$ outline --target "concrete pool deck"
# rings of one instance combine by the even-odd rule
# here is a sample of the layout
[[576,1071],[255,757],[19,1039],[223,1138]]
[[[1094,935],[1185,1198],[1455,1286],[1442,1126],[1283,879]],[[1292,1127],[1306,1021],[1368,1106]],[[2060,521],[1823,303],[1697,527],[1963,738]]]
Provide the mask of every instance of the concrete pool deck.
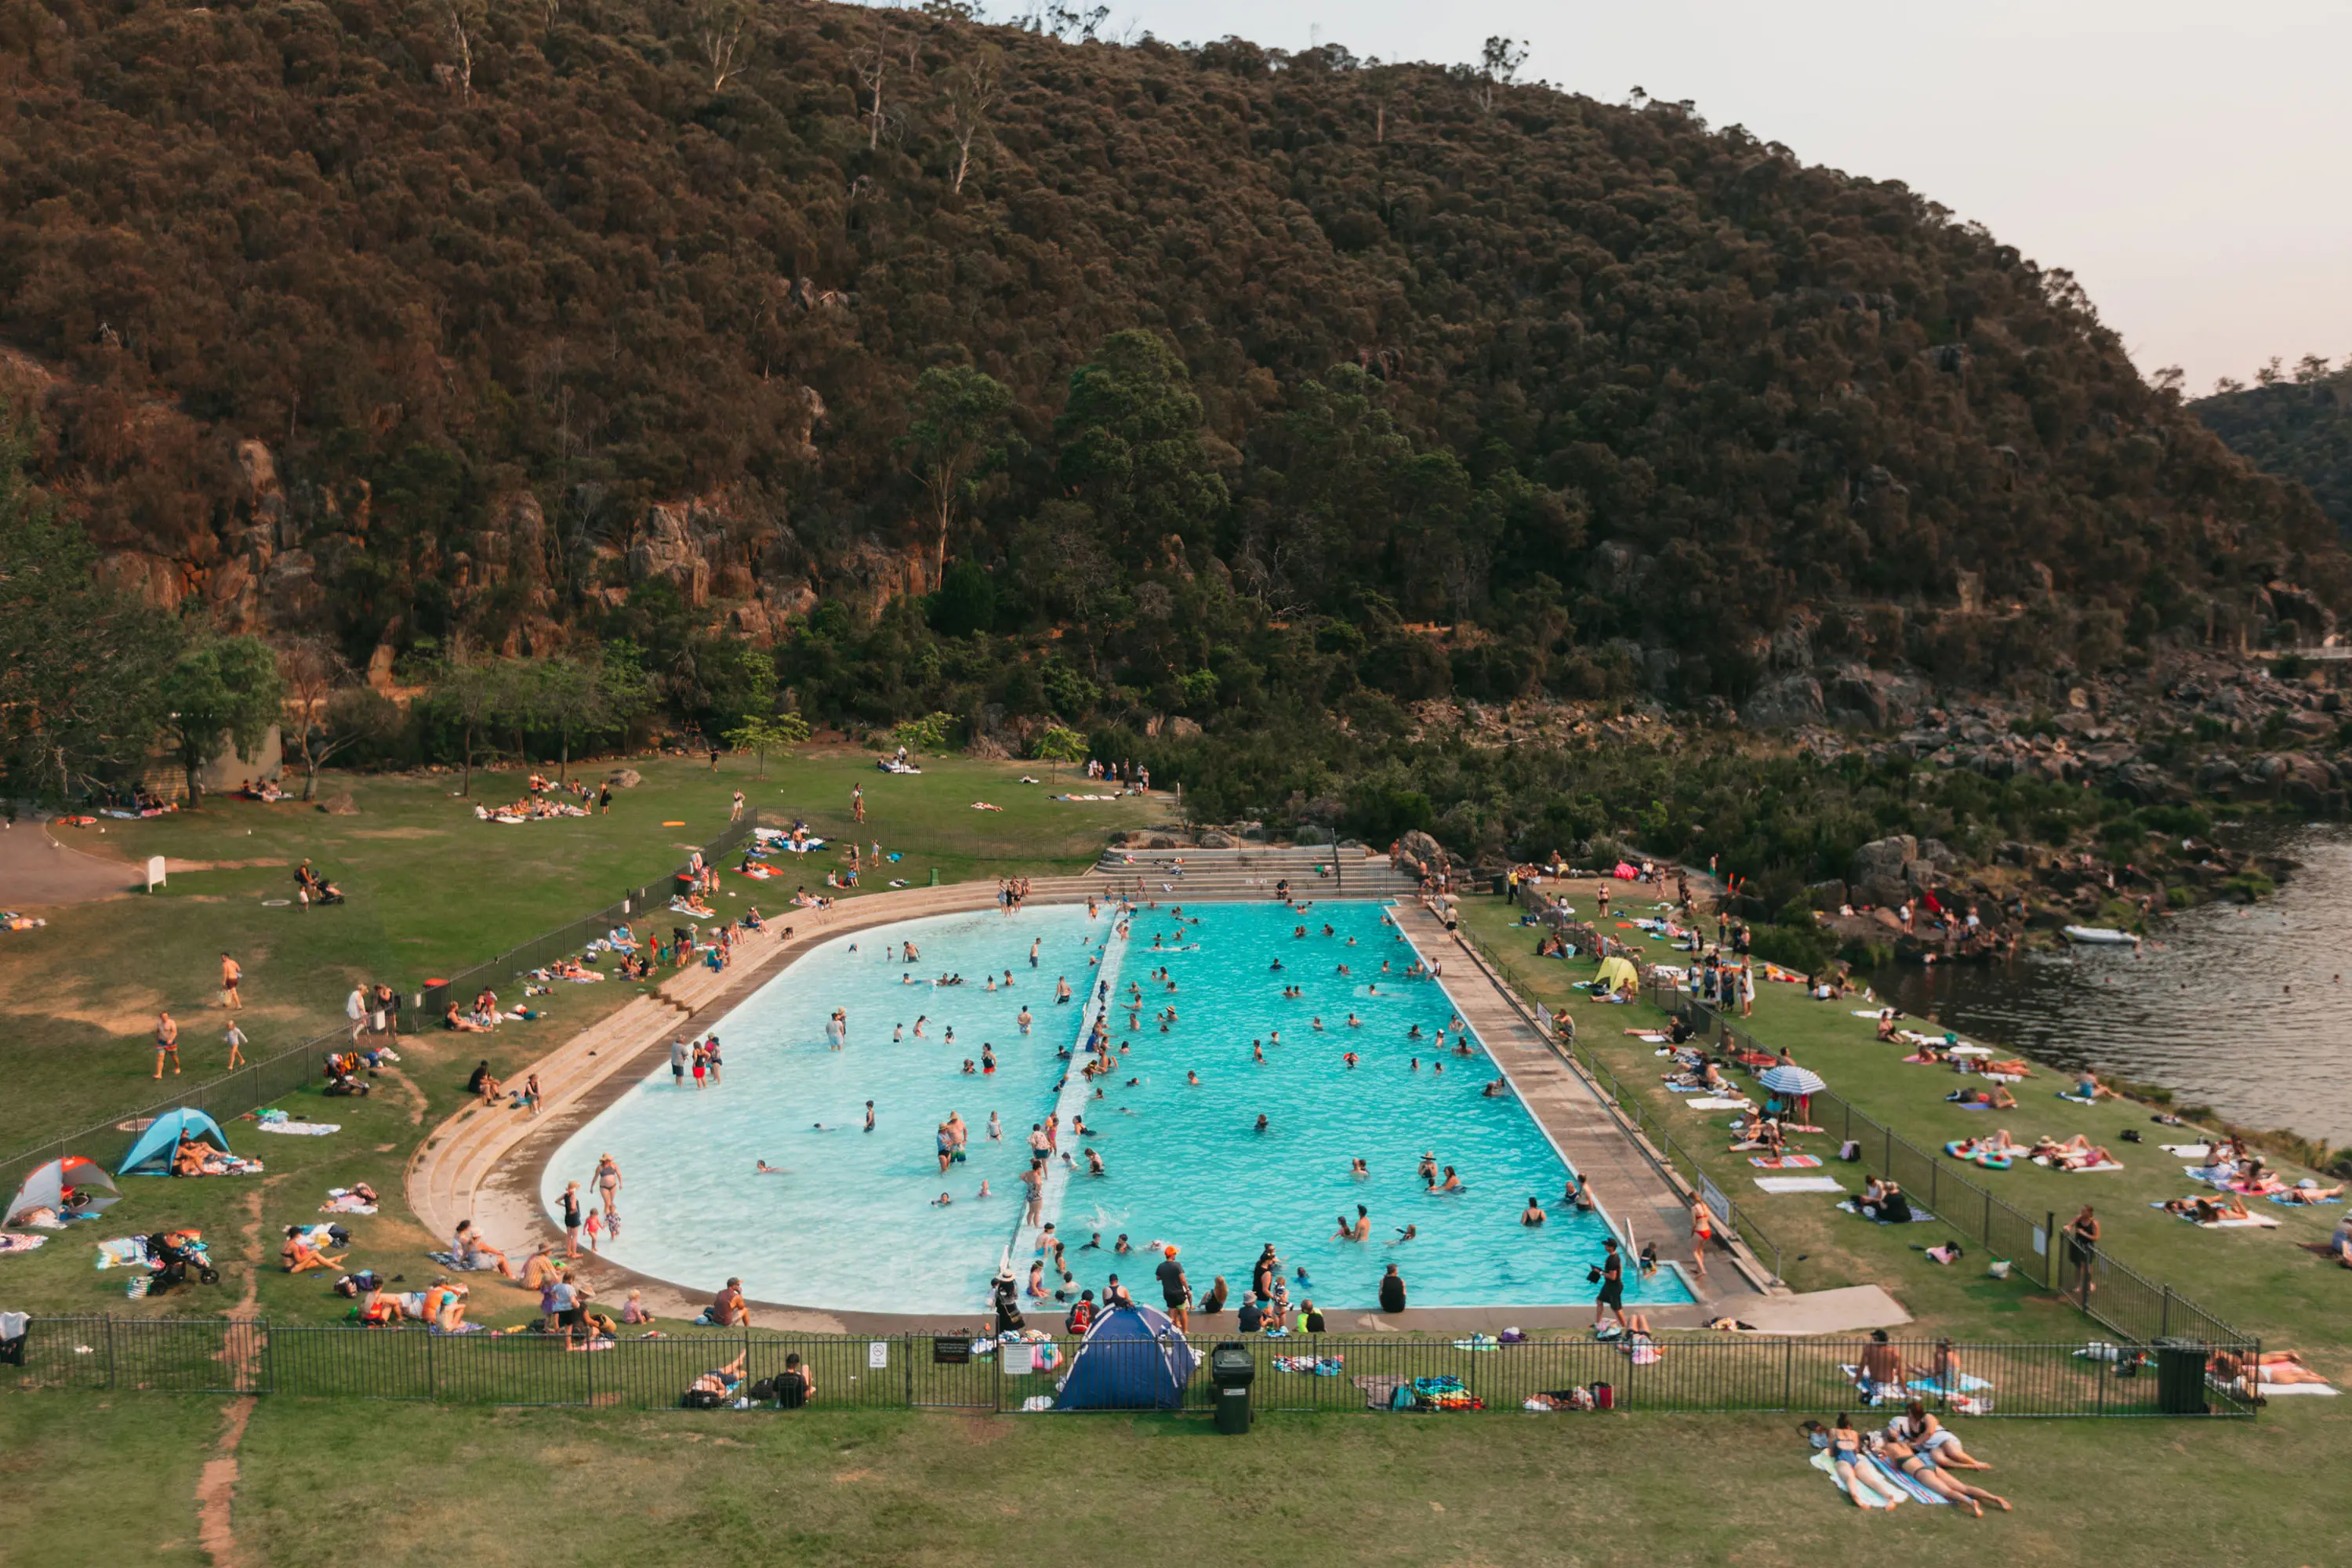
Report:
[[[803,952],[844,933],[902,921],[993,908],[995,886],[982,882],[870,894],[824,911],[791,910],[794,937],[755,939],[726,971],[683,971],[515,1074],[538,1072],[546,1096],[540,1115],[472,1106],[443,1121],[412,1156],[405,1182],[409,1202],[423,1225],[444,1239],[467,1217],[518,1260],[561,1234],[537,1201],[542,1170],[566,1140],[639,1082],[681,1029],[701,1027],[751,997]],[[1721,1316],[1790,1332],[1833,1332],[1903,1323],[1908,1315],[1876,1286],[1799,1297],[1773,1283],[1743,1247],[1714,1250],[1705,1282],[1688,1273],[1688,1201],[1615,1118],[1597,1089],[1555,1051],[1475,953],[1416,901],[1400,900],[1395,911],[1424,955],[1443,960],[1446,990],[1553,1144],[1583,1177],[1622,1236],[1629,1226],[1637,1244],[1654,1243],[1663,1262],[1677,1268],[1698,1299],[1688,1304],[1641,1308],[1659,1328],[1696,1328]],[[1447,1332],[1589,1326],[1591,1301],[1461,1309],[1414,1309],[1394,1315],[1349,1310],[1328,1313],[1332,1330]],[[982,1314],[846,1312],[781,1303],[752,1302],[754,1326],[785,1331],[892,1333],[966,1325]],[[635,1288],[656,1317],[673,1322],[696,1316],[724,1280],[683,1285],[644,1276],[583,1252],[583,1273],[608,1306]],[[1068,904],[1107,892],[1109,879],[1099,874],[1034,880],[1031,904]],[[1162,899],[1207,902],[1265,899],[1256,886],[1213,887],[1197,875]]]

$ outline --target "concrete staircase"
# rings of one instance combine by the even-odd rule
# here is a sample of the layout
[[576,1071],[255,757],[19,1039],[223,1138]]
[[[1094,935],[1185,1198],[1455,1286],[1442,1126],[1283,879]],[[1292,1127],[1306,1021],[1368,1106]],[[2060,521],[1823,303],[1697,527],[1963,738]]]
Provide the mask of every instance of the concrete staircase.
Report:
[[1133,894],[1139,878],[1147,895],[1162,900],[1271,900],[1277,883],[1286,879],[1293,897],[1306,899],[1379,899],[1409,896],[1419,890],[1417,882],[1393,867],[1385,856],[1366,856],[1362,850],[1311,847],[1250,847],[1235,849],[1106,849],[1087,876],[1088,882]]

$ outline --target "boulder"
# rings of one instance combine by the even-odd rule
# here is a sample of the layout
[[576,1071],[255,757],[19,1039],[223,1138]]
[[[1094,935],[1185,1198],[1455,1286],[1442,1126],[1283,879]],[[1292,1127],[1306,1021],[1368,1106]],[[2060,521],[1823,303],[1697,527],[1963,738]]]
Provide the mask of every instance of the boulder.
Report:
[[1826,716],[1821,683],[1811,676],[1798,672],[1758,687],[1739,710],[1742,721],[1752,729],[1784,729],[1822,722]]
[[623,789],[635,787],[643,782],[641,773],[626,766],[612,770],[607,776],[606,782],[614,787]]
[[316,809],[324,814],[338,816],[352,816],[360,814],[360,809],[356,805],[352,794],[346,791],[317,804]]
[[1808,889],[1809,905],[1817,912],[1834,913],[1849,901],[1847,886],[1843,880],[1832,879],[1811,884]]
[[1425,877],[1443,878],[1450,868],[1445,851],[1429,834],[1417,829],[1407,833],[1399,840],[1396,854],[1398,867],[1417,879]]
[[1919,863],[1917,841],[1912,836],[1905,835],[1867,842],[1855,851],[1847,879],[1853,900],[1880,907],[1899,903],[1911,890],[1906,868]]
[[1205,829],[1197,834],[1198,846],[1205,849],[1231,849],[1240,847],[1242,841],[1232,834],[1217,829]]
[[1003,742],[994,737],[987,734],[975,734],[965,749],[965,754],[974,758],[995,761],[1006,760],[1010,754]]
[[2236,763],[2228,757],[2217,755],[2209,757],[2197,770],[2195,781],[2198,790],[2210,793],[2229,788],[2242,782],[2243,774]]
[[1921,711],[1932,702],[1933,689],[1927,682],[1856,664],[1841,668],[1823,696],[1841,719],[1879,731],[1906,728],[1916,723]]

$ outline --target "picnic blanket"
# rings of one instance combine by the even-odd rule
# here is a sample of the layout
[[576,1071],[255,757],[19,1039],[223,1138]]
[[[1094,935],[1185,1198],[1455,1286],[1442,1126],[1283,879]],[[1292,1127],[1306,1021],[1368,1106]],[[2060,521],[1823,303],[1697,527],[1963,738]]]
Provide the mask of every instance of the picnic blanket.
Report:
[[1818,1193],[1844,1192],[1839,1178],[1825,1176],[1799,1177],[1752,1177],[1755,1186],[1769,1194]]
[[2345,1201],[2339,1196],[2331,1196],[2305,1202],[2294,1197],[2287,1191],[2265,1194],[2272,1203],[2284,1206],[2299,1208],[2337,1204]]
[[1809,1169],[1821,1167],[1822,1162],[1820,1157],[1807,1154],[1792,1154],[1778,1157],[1750,1157],[1751,1166],[1767,1169]]
[[[1862,1215],[1858,1203],[1850,1201],[1835,1205],[1840,1209],[1861,1217],[1871,1219],[1873,1223],[1884,1225],[1896,1222]],[[1937,1216],[1921,1207],[1914,1205],[1911,1210],[1911,1220],[1907,1223],[1937,1223]]]
[[1753,1101],[1742,1099],[1727,1099],[1717,1097],[1685,1101],[1692,1110],[1719,1110],[1727,1109],[1748,1110],[1754,1109]]
[[27,1252],[35,1250],[47,1244],[50,1237],[46,1236],[0,1235],[0,1255]]
[[322,1136],[337,1132],[341,1129],[340,1124],[264,1120],[257,1122],[255,1128],[257,1131],[285,1135]]

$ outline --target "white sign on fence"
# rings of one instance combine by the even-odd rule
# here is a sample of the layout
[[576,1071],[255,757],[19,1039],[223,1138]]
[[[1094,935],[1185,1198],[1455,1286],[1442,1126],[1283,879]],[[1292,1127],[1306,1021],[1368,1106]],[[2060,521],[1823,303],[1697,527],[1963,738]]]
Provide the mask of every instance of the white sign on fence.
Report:
[[888,1345],[887,1341],[875,1341],[868,1343],[868,1365],[870,1369],[886,1369],[888,1364]]

